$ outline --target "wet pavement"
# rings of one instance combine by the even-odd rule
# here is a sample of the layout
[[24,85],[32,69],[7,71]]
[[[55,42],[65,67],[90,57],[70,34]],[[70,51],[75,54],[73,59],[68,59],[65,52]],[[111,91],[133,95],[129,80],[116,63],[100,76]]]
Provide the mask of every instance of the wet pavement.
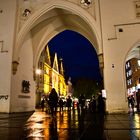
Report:
[[36,112],[24,113],[18,113],[8,114],[0,113],[0,140],[139,140],[140,138],[140,114],[135,113],[134,115],[130,113],[131,114],[114,114],[104,115],[96,113],[91,113],[87,111],[78,112],[77,110],[72,111],[74,110],[68,111],[66,110],[62,112],[57,112],[56,116],[53,117],[48,113],[37,110]]

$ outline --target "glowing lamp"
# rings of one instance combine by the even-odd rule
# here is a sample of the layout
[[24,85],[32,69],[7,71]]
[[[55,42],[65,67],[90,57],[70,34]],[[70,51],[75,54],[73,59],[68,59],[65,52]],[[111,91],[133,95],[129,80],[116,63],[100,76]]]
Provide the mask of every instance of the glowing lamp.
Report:
[[102,97],[105,98],[106,98],[106,90],[104,88],[102,91]]

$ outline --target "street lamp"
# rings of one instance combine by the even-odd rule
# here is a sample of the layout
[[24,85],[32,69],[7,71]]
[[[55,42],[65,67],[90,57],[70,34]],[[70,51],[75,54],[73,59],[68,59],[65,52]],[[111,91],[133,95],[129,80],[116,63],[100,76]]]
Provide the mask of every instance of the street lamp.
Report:
[[41,74],[41,70],[40,69],[36,69],[36,74],[39,75]]
[[36,106],[38,107],[40,105],[41,101],[41,95],[42,97],[40,87],[40,81],[41,69],[36,69],[35,72],[36,88]]
[[44,70],[40,69],[36,69],[36,79],[37,87],[38,91],[43,93],[44,91]]

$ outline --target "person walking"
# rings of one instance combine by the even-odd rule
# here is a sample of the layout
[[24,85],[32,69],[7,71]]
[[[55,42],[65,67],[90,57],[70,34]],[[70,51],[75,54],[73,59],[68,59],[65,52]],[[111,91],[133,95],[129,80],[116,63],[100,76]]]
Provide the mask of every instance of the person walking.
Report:
[[137,106],[136,104],[137,110],[137,112],[140,112],[140,89],[138,89],[138,91],[136,93],[136,100]]
[[91,111],[91,112],[95,113],[96,111],[96,100],[94,95],[91,100],[90,105],[91,109],[90,107]]
[[133,95],[128,95],[128,102],[129,110],[129,114],[130,112],[134,113],[134,106],[135,100]]
[[85,104],[85,97],[82,93],[79,98],[79,104],[81,108],[81,110],[84,108]]
[[60,112],[64,111],[63,110],[63,107],[64,103],[61,97],[59,100],[59,102]]
[[56,114],[57,110],[58,99],[58,95],[55,89],[56,88],[53,88],[50,93],[49,96],[49,101],[50,109],[52,116],[55,114]]
[[72,100],[70,96],[68,96],[67,100],[67,104],[66,102],[68,109],[69,112],[71,109]]
[[105,103],[104,98],[103,98],[101,93],[98,93],[98,100],[97,98],[98,102],[98,111],[99,113],[103,113],[104,115],[105,111]]
[[41,101],[41,108],[43,112],[44,110],[45,104],[45,100],[44,97]]

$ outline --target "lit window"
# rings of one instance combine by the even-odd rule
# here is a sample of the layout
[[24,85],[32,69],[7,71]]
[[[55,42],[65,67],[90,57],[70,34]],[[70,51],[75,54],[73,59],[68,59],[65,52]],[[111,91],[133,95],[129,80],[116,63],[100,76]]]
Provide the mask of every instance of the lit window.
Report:
[[127,85],[129,85],[129,80],[127,80]]
[[128,80],[127,81],[127,85],[131,85],[132,84],[132,80],[130,79]]
[[133,75],[132,74],[132,70],[129,70],[129,76]]
[[128,67],[130,67],[130,63],[128,61]]
[[129,77],[129,72],[125,73],[127,74],[127,77]]
[[131,78],[129,81],[130,85],[132,84]]

